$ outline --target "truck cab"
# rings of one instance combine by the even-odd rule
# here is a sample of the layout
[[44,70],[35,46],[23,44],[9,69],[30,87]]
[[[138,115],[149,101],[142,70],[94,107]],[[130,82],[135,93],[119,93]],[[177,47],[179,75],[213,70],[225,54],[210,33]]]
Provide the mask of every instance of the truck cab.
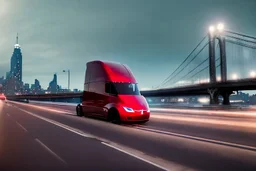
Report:
[[141,95],[138,86],[137,82],[129,67],[123,64],[112,62],[95,61],[87,62],[86,69],[84,87],[83,95],[82,99],[82,103],[78,104],[76,108],[77,114],[79,116],[89,116],[101,118],[108,120],[115,123],[126,122],[147,122],[150,116],[150,112],[148,104],[144,96]]

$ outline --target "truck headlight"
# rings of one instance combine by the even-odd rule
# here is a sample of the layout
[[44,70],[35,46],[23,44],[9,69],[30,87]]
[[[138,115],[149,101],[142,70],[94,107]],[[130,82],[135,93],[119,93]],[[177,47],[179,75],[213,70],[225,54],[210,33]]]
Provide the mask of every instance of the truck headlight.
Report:
[[131,108],[125,107],[122,108],[124,108],[126,112],[133,112],[135,111]]

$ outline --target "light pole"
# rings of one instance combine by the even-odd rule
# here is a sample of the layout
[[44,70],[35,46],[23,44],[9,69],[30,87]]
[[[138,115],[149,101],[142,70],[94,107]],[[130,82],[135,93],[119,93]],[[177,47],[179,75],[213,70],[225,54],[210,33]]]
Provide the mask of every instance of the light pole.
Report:
[[70,90],[70,70],[68,68],[67,70],[63,70],[63,72],[68,72],[68,90]]

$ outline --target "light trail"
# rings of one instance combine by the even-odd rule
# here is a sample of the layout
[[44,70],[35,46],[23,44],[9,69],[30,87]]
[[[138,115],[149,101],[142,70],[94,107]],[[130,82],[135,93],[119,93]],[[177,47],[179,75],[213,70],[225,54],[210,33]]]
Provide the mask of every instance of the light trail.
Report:
[[238,111],[225,111],[221,110],[217,111],[211,110],[205,110],[189,109],[191,110],[185,109],[174,109],[158,108],[150,108],[151,111],[166,112],[182,113],[197,114],[212,115],[212,114],[224,116],[243,116],[255,117],[256,119],[256,112],[252,111],[247,111],[249,112],[243,111],[244,112]]

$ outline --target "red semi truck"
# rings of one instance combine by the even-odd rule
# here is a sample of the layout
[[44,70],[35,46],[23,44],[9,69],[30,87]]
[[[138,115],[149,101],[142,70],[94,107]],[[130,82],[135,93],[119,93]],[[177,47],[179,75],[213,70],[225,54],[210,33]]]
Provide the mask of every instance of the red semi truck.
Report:
[[6,101],[4,100],[6,100],[6,96],[2,93],[0,93],[0,100]]
[[141,95],[138,86],[137,82],[134,76],[128,66],[119,63],[98,61],[92,61],[87,63],[86,68],[84,87],[83,98],[81,103],[77,105],[76,110],[78,116],[91,116],[105,119],[115,123],[126,122],[147,122],[150,117],[150,112],[148,104],[144,96]]

